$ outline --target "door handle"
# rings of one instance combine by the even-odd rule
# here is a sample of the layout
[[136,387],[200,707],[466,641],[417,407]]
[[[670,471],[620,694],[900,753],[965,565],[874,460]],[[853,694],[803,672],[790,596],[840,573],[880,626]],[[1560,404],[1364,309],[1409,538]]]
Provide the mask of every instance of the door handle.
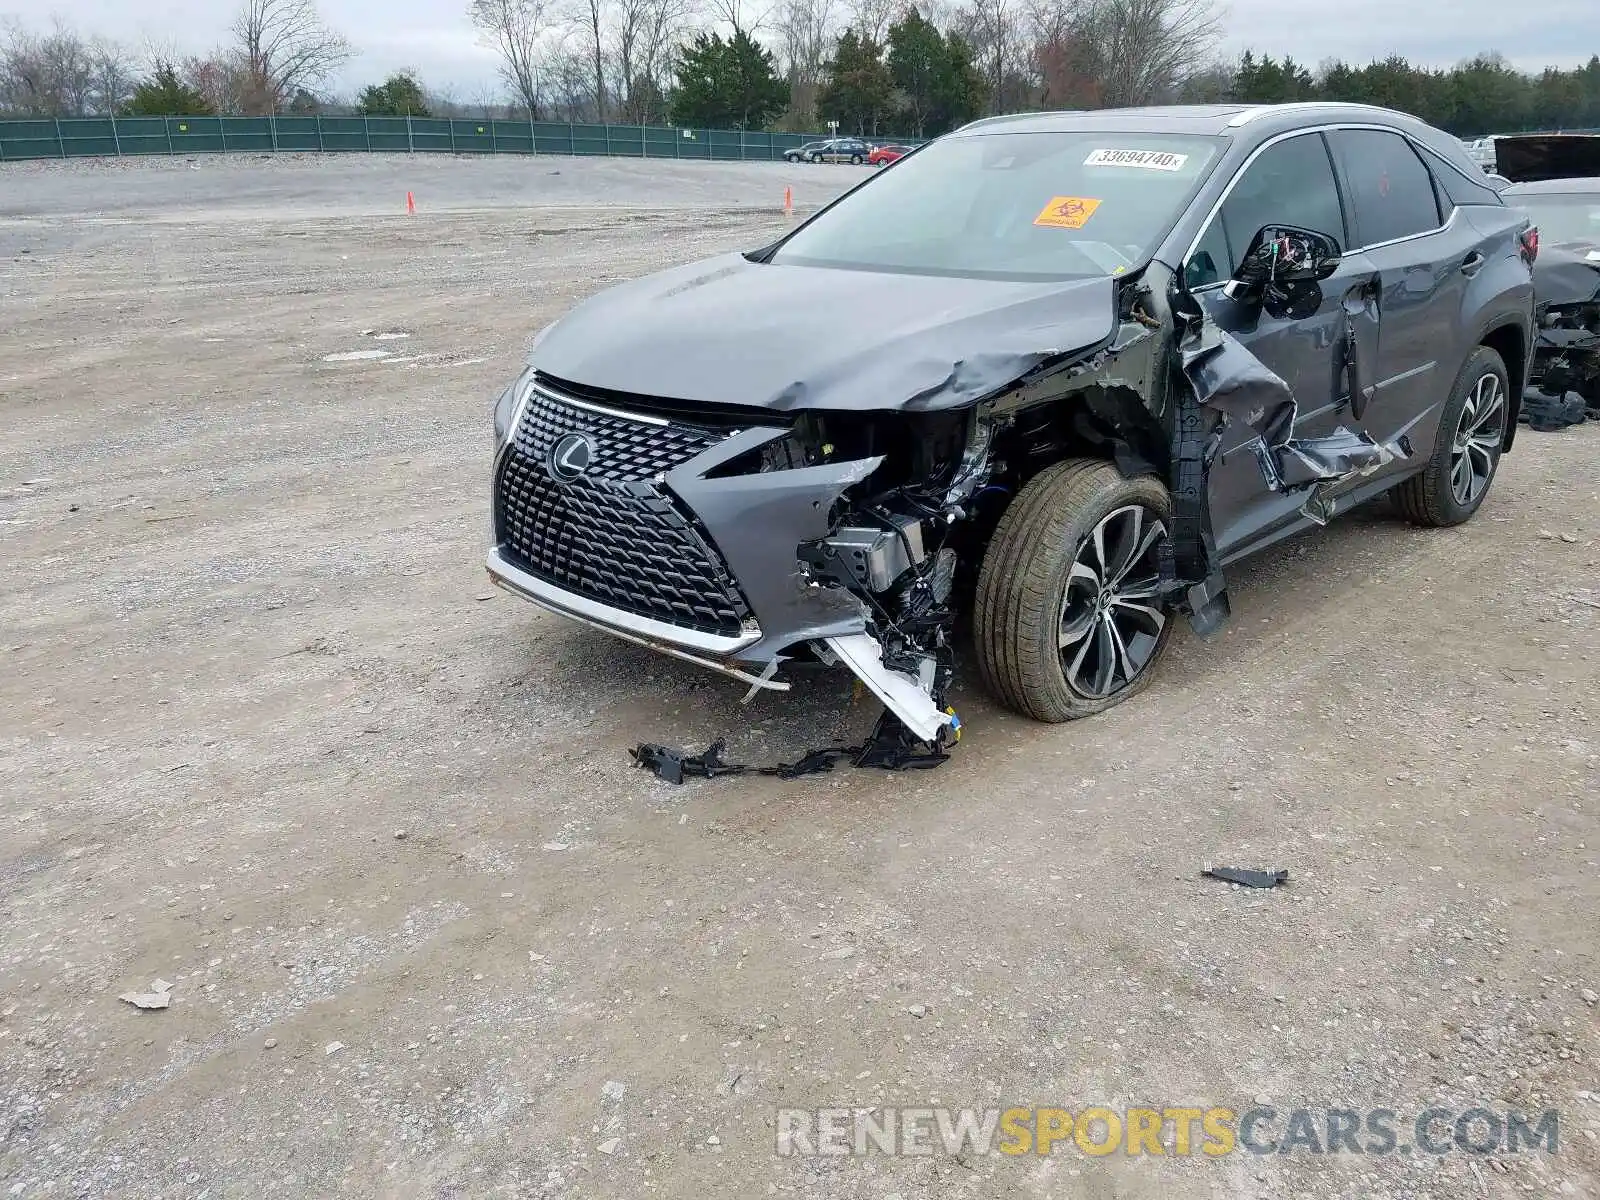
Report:
[[1470,278],[1480,270],[1486,261],[1484,255],[1474,250],[1464,259],[1460,265],[1461,272]]

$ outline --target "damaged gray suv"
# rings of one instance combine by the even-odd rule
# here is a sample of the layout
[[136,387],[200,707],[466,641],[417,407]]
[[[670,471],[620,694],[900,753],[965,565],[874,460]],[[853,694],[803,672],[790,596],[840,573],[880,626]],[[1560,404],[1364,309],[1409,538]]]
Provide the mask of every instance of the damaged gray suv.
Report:
[[1413,522],[1454,526],[1479,508],[1512,441],[1529,366],[1536,239],[1453,138],[1401,113],[1330,104],[1031,114],[982,120],[910,153],[767,246],[669,270],[597,294],[544,331],[495,412],[490,575],[541,607],[764,688],[785,688],[784,667],[803,657],[854,670],[914,738],[937,748],[956,720],[946,704],[957,626],[967,622],[981,679],[1007,708],[1052,723],[1099,712],[1140,689],[1180,614],[1206,634],[1226,620],[1228,564],[1385,491]]

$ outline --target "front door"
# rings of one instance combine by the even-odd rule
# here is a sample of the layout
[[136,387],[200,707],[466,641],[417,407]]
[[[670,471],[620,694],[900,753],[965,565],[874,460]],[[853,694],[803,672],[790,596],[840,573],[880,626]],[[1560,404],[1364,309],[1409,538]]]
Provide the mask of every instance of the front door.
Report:
[[[1268,145],[1240,174],[1212,223],[1203,234],[1186,268],[1188,284],[1210,317],[1289,385],[1298,405],[1295,435],[1304,439],[1329,434],[1347,417],[1343,348],[1346,328],[1354,325],[1362,342],[1375,349],[1379,275],[1372,261],[1361,254],[1345,255],[1337,271],[1321,283],[1322,304],[1309,315],[1273,317],[1257,299],[1236,301],[1224,296],[1221,285],[1230,277],[1259,229],[1266,225],[1290,225],[1327,234],[1344,247],[1350,243],[1328,147],[1321,133],[1308,132]],[[1253,449],[1257,436],[1249,426],[1236,422],[1225,431],[1223,445],[1209,475],[1211,522],[1222,561],[1239,558],[1299,518],[1303,495],[1269,491]]]

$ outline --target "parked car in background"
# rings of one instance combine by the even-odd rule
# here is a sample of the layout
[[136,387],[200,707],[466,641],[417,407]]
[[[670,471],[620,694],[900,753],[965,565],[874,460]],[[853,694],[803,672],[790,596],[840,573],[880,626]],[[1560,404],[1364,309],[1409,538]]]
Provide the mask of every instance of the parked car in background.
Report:
[[[1539,233],[1539,256],[1534,268],[1538,332],[1531,382],[1555,402],[1577,392],[1589,412],[1600,418],[1600,135],[1525,135],[1498,139],[1497,165],[1514,183],[1500,192],[1506,203],[1526,210]],[[1582,412],[1575,411],[1570,419],[1582,418]]]
[[876,145],[870,152],[866,161],[870,164],[880,167],[889,165],[909,153],[911,148],[906,146],[894,144]]
[[833,163],[846,162],[857,164],[864,163],[872,147],[864,140],[856,138],[840,138],[824,143],[823,148],[814,154],[812,161],[829,162]]
[[825,140],[812,142],[786,151],[784,156],[787,161],[795,163],[816,161],[815,157],[831,143]]
[[1533,337],[1532,243],[1527,215],[1508,207],[1455,139],[1405,114],[1368,106],[1314,103],[1025,114],[981,120],[930,143],[766,245],[632,280],[588,299],[535,338],[526,369],[495,405],[489,573],[502,586],[551,611],[765,688],[785,688],[784,664],[800,658],[851,668],[916,738],[936,744],[955,724],[945,704],[957,616],[969,615],[979,677],[1007,708],[1046,722],[1085,717],[1125,700],[1146,684],[1180,614],[1206,634],[1228,620],[1228,566],[1383,492],[1416,525],[1457,526],[1480,509],[1515,434]]

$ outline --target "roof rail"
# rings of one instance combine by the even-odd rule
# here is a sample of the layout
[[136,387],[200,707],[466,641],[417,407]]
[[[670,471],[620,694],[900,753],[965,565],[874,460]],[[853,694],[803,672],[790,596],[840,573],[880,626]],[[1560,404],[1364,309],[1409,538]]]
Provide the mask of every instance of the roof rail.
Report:
[[1340,101],[1301,101],[1255,106],[1237,114],[1229,120],[1228,125],[1234,128],[1240,127],[1262,117],[1283,111],[1313,109],[1348,109],[1383,113],[1390,116],[1396,116],[1413,120],[1420,120],[1410,114],[1369,104]]

